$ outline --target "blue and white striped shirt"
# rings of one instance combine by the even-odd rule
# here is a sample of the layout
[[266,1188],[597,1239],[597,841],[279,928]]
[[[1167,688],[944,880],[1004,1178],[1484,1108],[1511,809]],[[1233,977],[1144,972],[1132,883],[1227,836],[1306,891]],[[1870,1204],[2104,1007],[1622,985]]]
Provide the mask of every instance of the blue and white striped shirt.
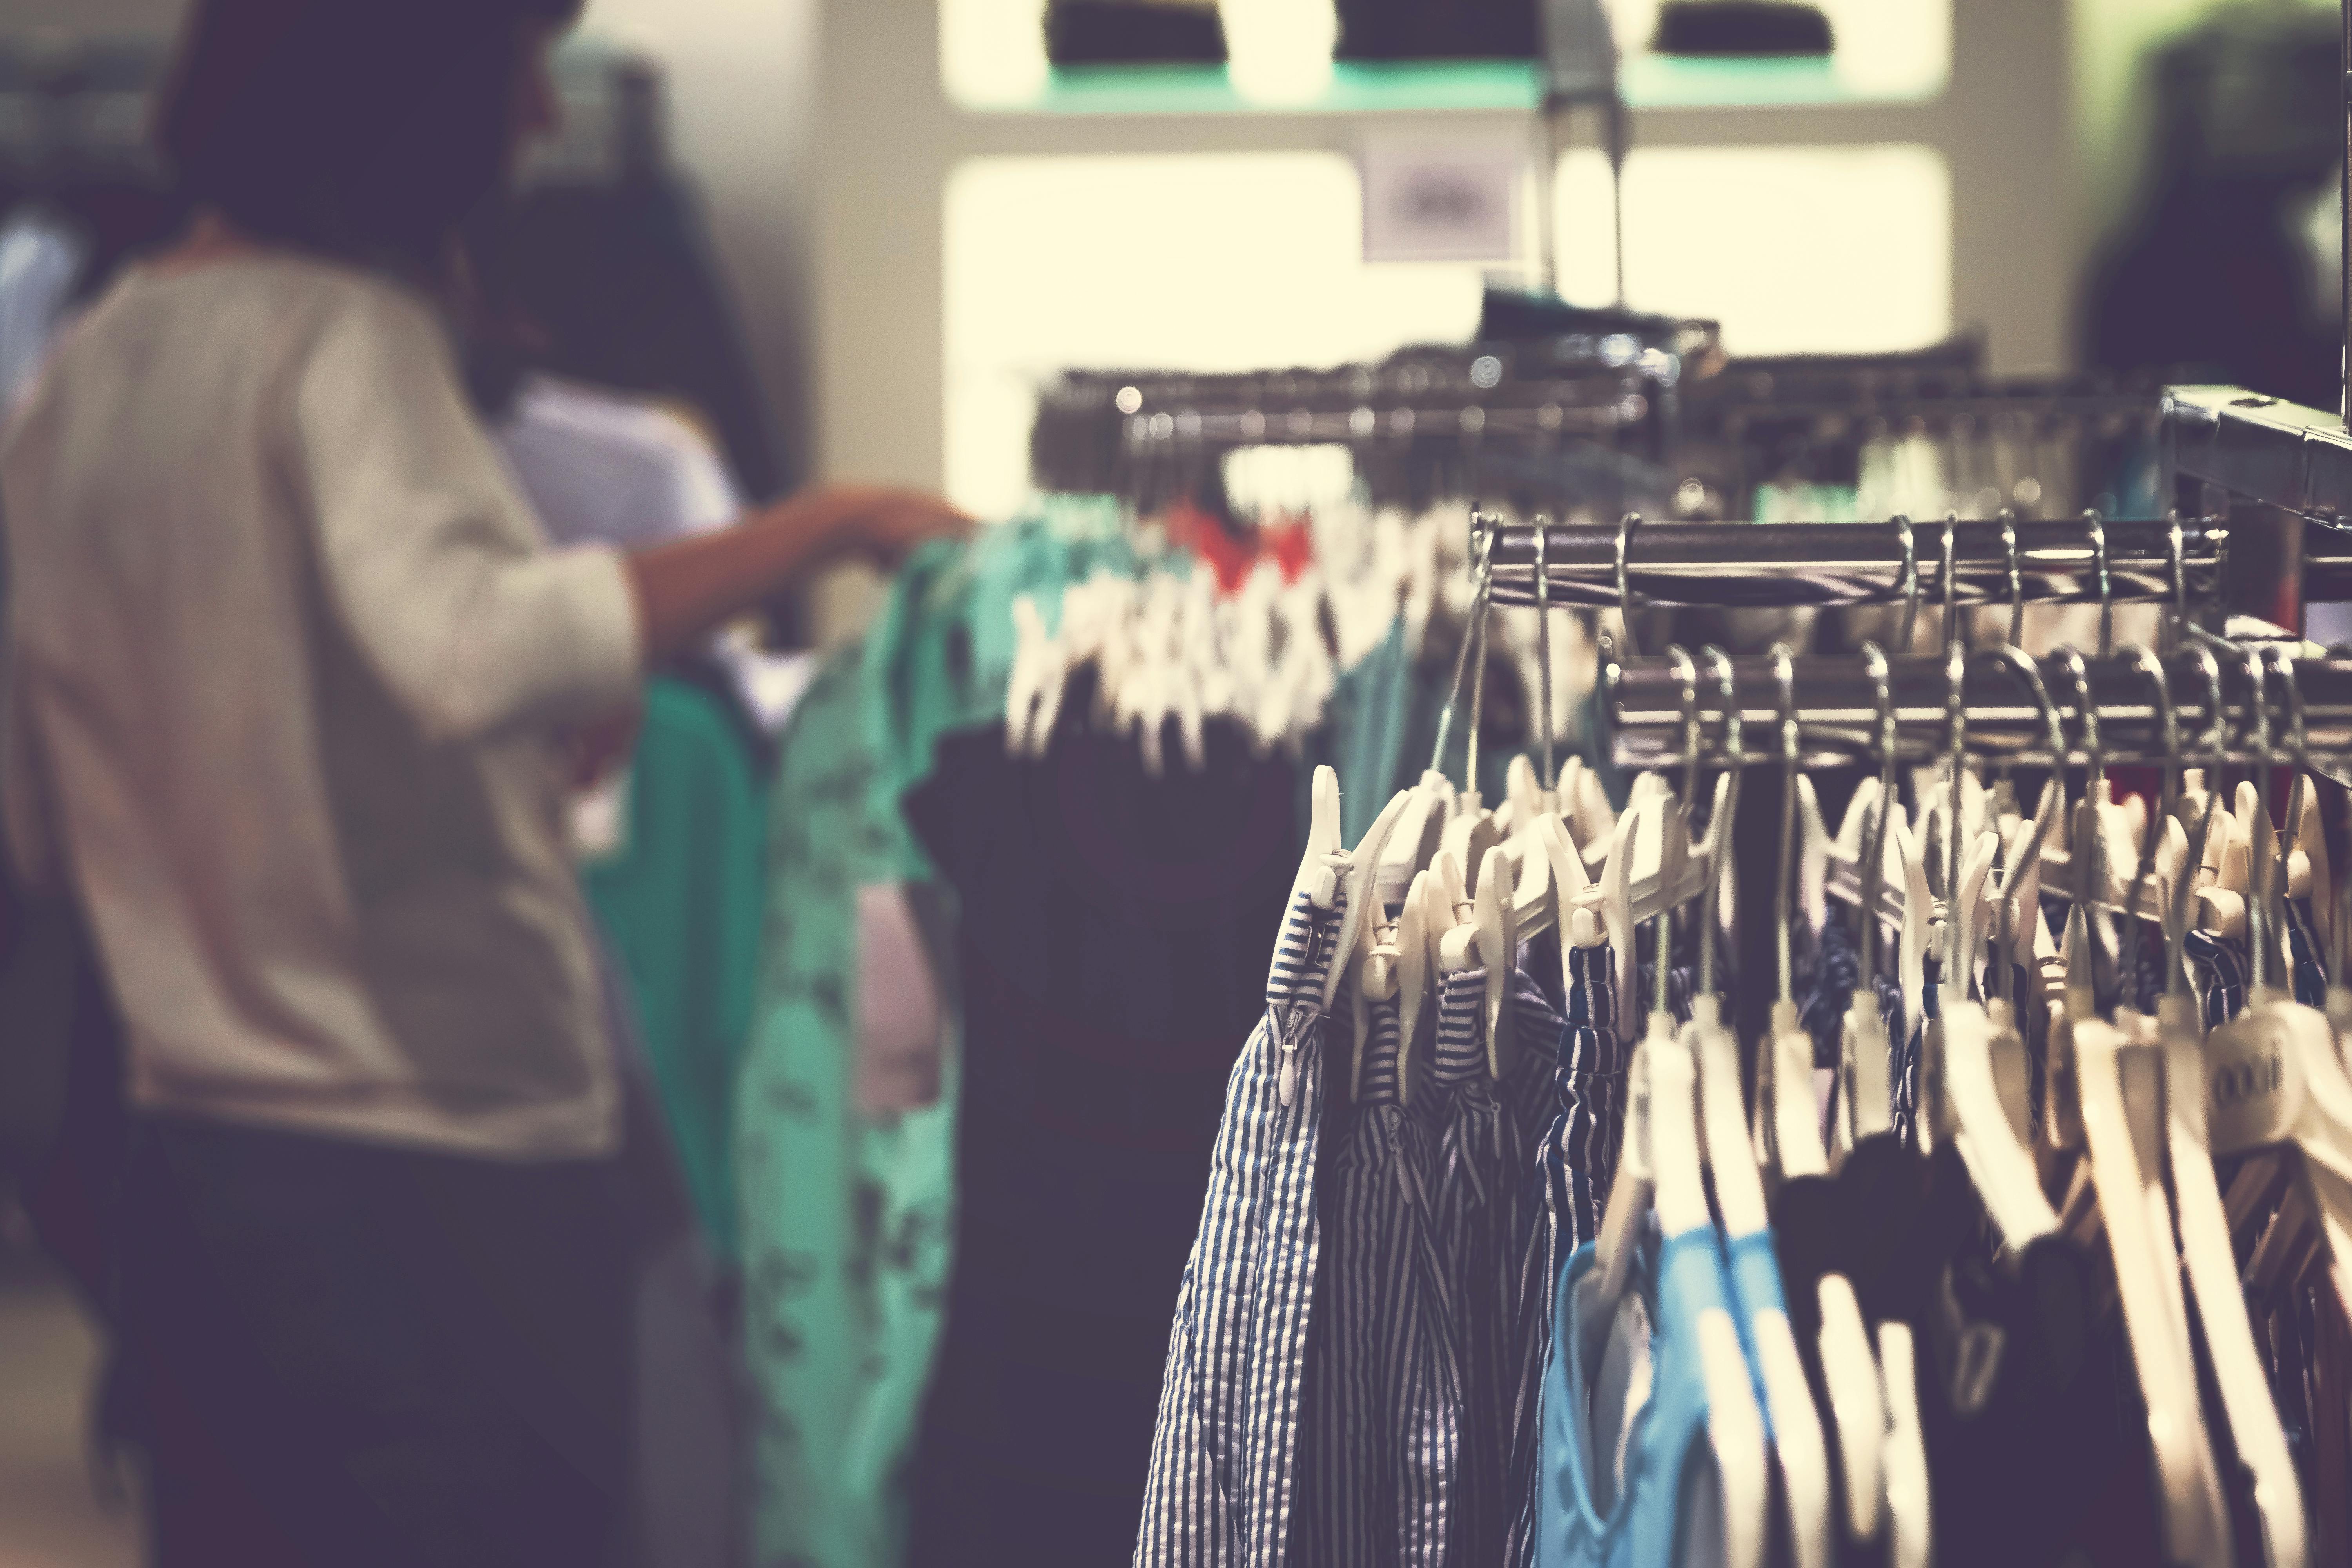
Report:
[[1349,894],[1344,887],[1330,910],[1317,910],[1304,891],[1294,896],[1268,980],[1266,1016],[1251,1035],[1231,1073],[1199,1231],[1180,1289],[1134,1558],[1135,1568],[1280,1568],[1290,1532],[1307,1331],[1320,1238],[1314,1183],[1324,1096],[1322,984],[1330,966]]
[[1297,1556],[1303,1568],[1438,1568],[1447,1561],[1462,1406],[1462,1376],[1430,1206],[1432,1156],[1422,1119],[1408,1113],[1399,1095],[1399,1008],[1390,1001],[1372,1003],[1360,1099],[1328,1169],[1325,1207],[1329,1239],[1307,1380],[1309,1430],[1302,1438],[1304,1473]]

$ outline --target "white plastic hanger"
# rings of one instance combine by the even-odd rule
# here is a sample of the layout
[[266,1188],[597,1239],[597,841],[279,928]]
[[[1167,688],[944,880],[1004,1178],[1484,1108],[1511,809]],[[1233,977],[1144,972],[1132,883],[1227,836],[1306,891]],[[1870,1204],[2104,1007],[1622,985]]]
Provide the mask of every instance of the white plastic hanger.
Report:
[[[2252,1497],[2263,1525],[2268,1568],[2300,1568],[2307,1557],[2300,1481],[2248,1317],[2227,1216],[2216,1179],[2208,1129],[2207,1077],[2199,1013],[2189,986],[2183,952],[2192,880],[2176,877],[2161,908],[2166,946],[2166,988],[2156,1017],[2166,1066],[2168,1131],[2175,1211],[2189,1288],[2196,1300],[2224,1411],[2241,1459],[2253,1478]],[[2180,744],[2167,671],[2153,656],[2138,648],[2134,658],[2155,686],[2167,760],[2164,794],[2174,796]],[[2216,751],[2226,757],[2227,740],[2218,666],[2205,647],[2192,643],[2188,651],[2207,677]],[[2219,804],[2210,792],[2192,837],[2180,843],[2182,859],[2198,860]],[[2158,813],[2166,822],[2167,843],[2185,836],[2168,810]],[[2153,868],[2144,854],[2140,883],[2150,881]]]
[[1780,697],[1783,797],[1777,860],[1776,940],[1778,986],[1769,1036],[1758,1062],[1757,1146],[1763,1169],[1782,1178],[1826,1175],[1829,1169],[1813,1078],[1814,1043],[1793,996],[1793,921],[1811,912],[1792,900],[1791,875],[1798,858],[1799,832],[1804,808],[1800,800],[1801,737],[1795,714],[1792,655],[1787,645],[1775,645],[1770,654]]
[[1006,704],[1006,737],[1008,752],[1014,756],[1034,757],[1043,756],[1057,720],[1060,702],[1069,669],[1067,649],[1046,631],[1043,616],[1033,595],[1023,594],[1014,598],[1013,609],[1016,642],[1014,657],[1008,680]]
[[[1892,1131],[1889,1044],[1874,980],[1881,921],[1867,912],[1859,921],[1857,985],[1842,1031],[1841,1112],[1835,1127],[1839,1156],[1866,1137]],[[1864,669],[1873,685],[1879,715],[1882,771],[1873,795],[1871,842],[1862,852],[1865,868],[1860,904],[1867,911],[1880,904],[1878,883],[1884,873],[1889,817],[1896,813],[1893,785],[1898,733],[1885,656],[1874,642],[1864,642],[1862,650]]]
[[1343,890],[1349,895],[1333,950],[1335,956],[1321,983],[1320,1002],[1324,1013],[1331,1011],[1343,979],[1360,949],[1360,932],[1367,923],[1377,924],[1382,917],[1367,893],[1372,886],[1382,847],[1407,803],[1404,792],[1391,797],[1352,850],[1340,850],[1340,794],[1336,771],[1328,765],[1318,765],[1313,778],[1307,847],[1290,896],[1307,892],[1315,907],[1327,910],[1334,907]]
[[1368,919],[1360,928],[1355,986],[1351,987],[1353,1035],[1350,1079],[1350,1100],[1360,1096],[1363,1062],[1371,1031],[1373,1004],[1396,1000],[1399,989],[1398,924],[1384,914]]
[[[2238,1152],[2266,1144],[2290,1143],[2303,1155],[2295,1184],[2318,1244],[2327,1250],[2329,1279],[2352,1311],[2352,1075],[2347,1075],[2330,1016],[2298,1005],[2274,983],[2279,950],[2257,939],[2247,1006],[2236,1020],[2207,1037],[2208,1079],[2217,1090],[2209,1105],[2208,1128],[2216,1153]],[[2260,879],[2249,903],[2251,936],[2260,940],[2273,924],[2278,867],[2275,860],[2255,868]],[[2284,652],[2279,661],[2293,718],[2289,755],[2296,765],[2296,793],[2303,791],[2304,727],[2301,695]],[[2270,758],[2270,729],[2258,697],[2251,706],[2257,754]],[[2331,1014],[2352,1016],[2352,999],[2331,996]],[[2248,651],[2249,678],[2256,678],[2260,667]],[[2330,993],[2345,986],[2340,970]]]
[[[2179,1305],[2170,1212],[2162,1181],[2167,1134],[2158,1112],[2163,1063],[2125,1026],[2107,1023],[2086,1003],[2095,979],[2070,974],[2069,999],[2074,1079],[2085,1146],[2141,1394],[2158,1475],[2165,1547],[2170,1562],[2227,1568],[2231,1560],[2230,1525],[2202,1415],[2185,1311]],[[2104,765],[2086,668],[2078,652],[2067,647],[2059,656],[2075,687],[2077,722],[2092,771],[2086,796],[2095,803],[2077,847],[2089,863],[2079,869],[2078,892],[2104,885],[2105,837],[2095,820],[2096,784]],[[2078,899],[2070,931],[2106,920]],[[2101,938],[2085,945],[2083,961],[2095,963],[2115,949]]]
[[[1760,1173],[1746,1125],[1738,1044],[1721,1018],[1714,974],[1717,931],[1715,893],[1728,860],[1729,824],[1737,813],[1740,771],[1745,765],[1742,717],[1736,699],[1731,663],[1722,649],[1711,646],[1702,650],[1722,703],[1728,790],[1718,795],[1717,831],[1710,833],[1709,881],[1699,899],[1699,984],[1691,1023],[1682,1030],[1682,1048],[1697,1068],[1702,1147],[1727,1235],[1734,1240],[1768,1232],[1770,1223]],[[1752,1311],[1749,1324],[1780,1472],[1796,1568],[1826,1568],[1832,1552],[1831,1488],[1823,1436],[1793,1331],[1782,1310]]]
[[[2011,1249],[2018,1249],[2057,1228],[2058,1217],[2041,1188],[2036,1165],[2002,1100],[1995,1067],[1995,1037],[2009,1024],[2009,1016],[1969,997],[1959,921],[1948,923],[1948,971],[1954,978],[1939,987],[1940,1072],[1922,1075],[1942,1079],[1932,1098],[1936,1110],[1948,1109],[1958,1151],[1993,1220]],[[1977,659],[2000,663],[2020,675],[2045,718],[2054,754],[2064,757],[2056,710],[2032,660],[2012,647],[2001,645],[1979,650]],[[1969,658],[1955,644],[1947,656],[1949,764],[1956,773],[1964,767],[1965,710],[1961,696]],[[1961,846],[1956,837],[1950,847],[1950,883],[1961,886]],[[2040,846],[2030,838],[2022,849],[2022,859],[2034,859]],[[1995,975],[2000,991],[2008,991],[2007,974]],[[2009,971],[2004,941],[2000,970]]]
[[1633,1019],[1639,1004],[1635,996],[1636,953],[1631,884],[1637,831],[1647,818],[1630,807],[1618,820],[1598,884],[1601,895],[1598,914],[1611,948],[1615,974],[1612,992],[1618,1014],[1606,1022],[1622,1041],[1633,1038]]
[[1428,1011],[1436,969],[1432,962],[1429,910],[1437,890],[1435,873],[1426,870],[1415,874],[1404,899],[1396,929],[1398,997],[1400,1013],[1399,1092],[1401,1104],[1411,1104],[1412,1054],[1421,1021]]
[[[1656,965],[1656,996],[1646,1036],[1635,1052],[1634,1073],[1642,1081],[1629,1107],[1627,1147],[1631,1152],[1640,1114],[1645,1169],[1630,1159],[1620,1166],[1596,1243],[1596,1324],[1609,1321],[1623,1295],[1641,1216],[1654,1206],[1661,1227],[1669,1237],[1712,1226],[1700,1160],[1696,1063],[1679,1037],[1666,1004],[1668,963]],[[1767,1552],[1769,1496],[1766,1426],[1734,1322],[1721,1307],[1710,1307],[1699,1314],[1700,1372],[1708,1401],[1707,1436],[1722,1491],[1725,1562],[1728,1568],[1759,1568]],[[1671,953],[1671,912],[1661,916],[1660,953]]]
[[1520,938],[1514,922],[1514,884],[1506,850],[1498,846],[1487,850],[1487,862],[1473,899],[1477,950],[1486,969],[1485,1024],[1490,1075],[1498,1081],[1517,1060],[1517,1046],[1512,990]]
[[1879,1360],[1883,1372],[1884,1405],[1887,1421],[1884,1485],[1892,1531],[1889,1557],[1893,1568],[1928,1568],[1933,1559],[1933,1523],[1931,1486],[1917,1395],[1915,1344],[1909,1324],[1889,1320],[1879,1326]]

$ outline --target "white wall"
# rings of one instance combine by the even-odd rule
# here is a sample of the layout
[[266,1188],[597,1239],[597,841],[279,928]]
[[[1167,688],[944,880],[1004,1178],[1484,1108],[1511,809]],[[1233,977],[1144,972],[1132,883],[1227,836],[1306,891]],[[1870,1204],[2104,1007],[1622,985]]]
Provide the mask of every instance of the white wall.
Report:
[[677,161],[703,192],[720,257],[779,434],[787,473],[805,475],[814,465],[806,416],[808,367],[807,284],[813,219],[817,22],[814,0],[590,0],[583,29],[635,46],[661,64],[668,89],[674,149]]

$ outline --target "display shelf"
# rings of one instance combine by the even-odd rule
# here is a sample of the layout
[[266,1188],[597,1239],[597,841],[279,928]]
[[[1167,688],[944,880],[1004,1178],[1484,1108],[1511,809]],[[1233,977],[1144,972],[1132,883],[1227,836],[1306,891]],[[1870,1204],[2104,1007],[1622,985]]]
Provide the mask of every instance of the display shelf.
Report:
[[[1541,98],[1541,70],[1530,60],[1472,60],[1381,64],[1339,62],[1317,91],[1299,97],[1250,96],[1235,85],[1223,66],[1073,67],[1055,69],[1034,95],[957,102],[970,113],[1141,115],[1532,110]],[[1643,54],[1628,57],[1621,69],[1621,85],[1629,104],[1636,109],[1716,109],[1922,102],[1942,91],[1941,79],[1868,85],[1842,73],[1833,58],[1706,59]]]

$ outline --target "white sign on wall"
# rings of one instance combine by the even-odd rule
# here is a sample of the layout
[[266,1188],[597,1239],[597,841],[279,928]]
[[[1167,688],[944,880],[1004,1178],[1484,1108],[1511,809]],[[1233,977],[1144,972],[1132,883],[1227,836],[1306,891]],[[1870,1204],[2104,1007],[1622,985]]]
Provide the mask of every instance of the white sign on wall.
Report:
[[1363,258],[1366,262],[1507,262],[1514,259],[1524,153],[1513,142],[1437,142],[1378,139],[1366,143],[1361,157],[1364,226]]

